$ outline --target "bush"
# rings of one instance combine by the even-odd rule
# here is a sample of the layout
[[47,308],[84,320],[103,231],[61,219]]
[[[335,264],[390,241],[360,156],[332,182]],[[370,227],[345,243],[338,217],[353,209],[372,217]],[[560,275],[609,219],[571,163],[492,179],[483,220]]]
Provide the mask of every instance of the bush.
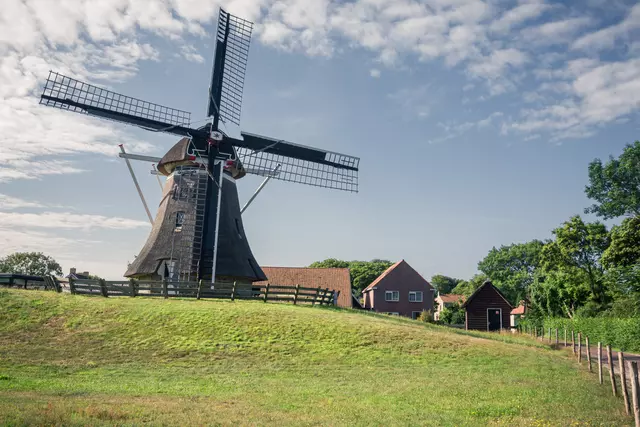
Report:
[[633,318],[577,317],[573,319],[561,318],[549,318],[544,320],[545,331],[549,328],[563,330],[565,328],[569,331],[573,330],[577,333],[580,332],[584,336],[588,336],[592,343],[600,342],[604,345],[610,345],[615,348],[627,351],[640,352],[640,318]]
[[423,310],[416,320],[427,323],[434,323],[433,315],[431,311],[432,310]]

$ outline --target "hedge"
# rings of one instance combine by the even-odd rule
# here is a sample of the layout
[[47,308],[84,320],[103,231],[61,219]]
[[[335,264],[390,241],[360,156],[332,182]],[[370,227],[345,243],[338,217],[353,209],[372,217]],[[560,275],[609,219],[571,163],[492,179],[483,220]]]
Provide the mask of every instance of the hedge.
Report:
[[561,331],[565,328],[569,331],[574,330],[576,334],[579,332],[584,336],[588,336],[592,343],[602,342],[603,346],[608,345],[614,348],[626,351],[636,352],[640,352],[640,318],[613,318],[598,317],[594,318],[576,318],[572,319],[562,318],[548,318],[544,320],[545,333],[550,328],[554,329],[557,328]]

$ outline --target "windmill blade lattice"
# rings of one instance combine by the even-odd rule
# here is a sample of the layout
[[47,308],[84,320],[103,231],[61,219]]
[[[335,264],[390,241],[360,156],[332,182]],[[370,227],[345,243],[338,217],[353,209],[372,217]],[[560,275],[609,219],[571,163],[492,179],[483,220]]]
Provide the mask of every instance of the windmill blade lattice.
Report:
[[189,112],[167,107],[116,93],[63,75],[56,72],[50,71],[41,96],[40,103],[47,106],[61,109],[109,118],[105,113],[116,113],[112,119],[117,120],[116,116],[129,117],[146,120],[165,127],[180,126],[189,126],[191,120]]
[[[217,34],[217,45],[216,50],[223,48],[224,52],[216,52],[216,57],[220,54],[223,59],[220,99],[220,103],[218,111],[222,119],[240,125],[240,119],[244,82],[251,38],[253,23],[230,14],[221,9],[219,15]],[[213,115],[216,105],[209,105],[209,115]]]

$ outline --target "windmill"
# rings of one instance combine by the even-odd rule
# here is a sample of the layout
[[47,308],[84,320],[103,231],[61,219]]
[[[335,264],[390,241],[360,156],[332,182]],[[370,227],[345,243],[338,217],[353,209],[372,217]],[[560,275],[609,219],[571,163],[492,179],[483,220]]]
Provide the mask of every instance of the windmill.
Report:
[[359,158],[245,132],[238,139],[227,135],[219,126],[229,122],[239,125],[245,73],[253,24],[219,9],[212,74],[207,99],[206,124],[193,128],[190,113],[123,95],[50,71],[40,101],[42,105],[85,114],[140,127],[153,132],[162,132],[183,137],[157,162],[157,172],[166,176],[162,198],[147,241],[133,263],[129,266],[124,276],[145,279],[166,279],[174,281],[209,280],[213,283],[236,282],[249,284],[266,278],[253,256],[243,228],[236,181],[249,173],[287,181],[357,193]]

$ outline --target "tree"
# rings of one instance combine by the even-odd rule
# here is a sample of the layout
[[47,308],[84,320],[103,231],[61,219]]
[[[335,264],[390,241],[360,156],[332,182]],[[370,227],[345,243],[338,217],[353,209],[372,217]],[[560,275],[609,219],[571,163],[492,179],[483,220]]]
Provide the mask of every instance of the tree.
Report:
[[610,239],[605,225],[599,222],[591,223],[584,223],[580,216],[576,215],[554,230],[555,240],[545,245],[541,253],[541,263],[547,274],[553,271],[565,273],[570,278],[569,282],[574,283],[579,278],[588,284],[593,300],[605,303],[605,294],[603,284],[604,269],[600,263],[600,258],[609,245]]
[[617,160],[610,156],[608,163],[603,165],[601,159],[596,159],[589,164],[589,175],[590,185],[586,186],[585,191],[586,195],[598,203],[586,208],[584,213],[594,213],[607,219],[613,218],[625,215],[632,216],[640,216],[640,140],[632,144],[628,144]]
[[462,280],[438,274],[431,277],[431,284],[435,287],[440,294],[446,294],[451,293],[452,289],[454,289]]
[[0,259],[0,272],[39,276],[50,275],[62,275],[62,267],[52,258],[45,255],[41,252],[17,252]]
[[620,225],[613,227],[610,233],[611,243],[609,247],[604,251],[601,261],[603,265],[608,269],[618,267],[628,267],[636,264],[640,264],[640,217],[625,218]]
[[460,294],[468,297],[479,288],[482,286],[485,281],[489,279],[484,273],[474,275],[469,281],[464,281],[459,282],[457,286],[450,293],[456,294]]
[[312,268],[349,268],[352,288],[358,294],[394,263],[387,260],[375,259],[371,261],[344,261],[330,258],[322,261],[314,262],[308,266]]
[[440,315],[440,319],[445,323],[450,324],[465,324],[465,311],[459,303],[454,303],[449,306],[444,308]]
[[528,289],[533,282],[536,270],[540,265],[540,256],[545,243],[539,240],[533,240],[529,242],[521,244],[512,244],[508,246],[502,246],[498,249],[492,248],[484,259],[478,263],[478,269],[487,275],[491,279],[493,284],[497,286],[513,304],[521,300],[526,298]]

